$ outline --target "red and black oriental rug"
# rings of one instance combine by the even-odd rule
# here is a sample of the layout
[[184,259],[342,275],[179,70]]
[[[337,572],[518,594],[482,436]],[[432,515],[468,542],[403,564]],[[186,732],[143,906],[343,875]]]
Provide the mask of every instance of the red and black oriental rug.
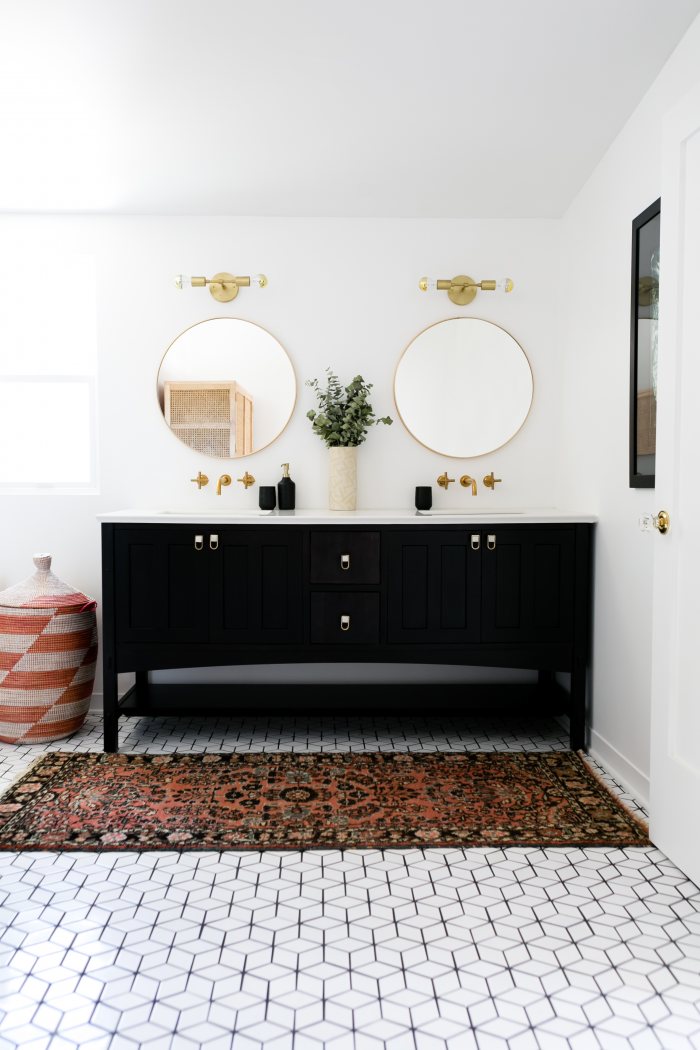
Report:
[[137,755],[54,752],[44,755],[0,800],[0,850],[220,850],[531,846],[642,846],[650,844],[643,824],[626,811],[576,752],[407,753],[387,752],[339,753],[277,753]]

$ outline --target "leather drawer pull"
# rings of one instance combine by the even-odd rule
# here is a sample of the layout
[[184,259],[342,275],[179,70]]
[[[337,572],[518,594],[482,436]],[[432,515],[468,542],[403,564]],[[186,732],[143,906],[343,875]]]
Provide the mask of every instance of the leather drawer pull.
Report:
[[202,551],[204,544],[204,539],[203,535],[195,535],[194,540],[194,549],[198,551]]
[[480,550],[481,539],[480,534],[471,534],[471,548],[474,550]]
[[487,548],[490,550],[496,550],[496,538],[495,534],[487,534]]
[[219,538],[217,534],[212,534],[209,538],[209,545],[211,550],[217,550],[219,545]]
[[350,615],[344,614],[340,618],[340,627],[342,631],[349,631],[350,627],[351,620]]
[[350,554],[341,554],[340,561],[341,569],[346,571],[350,569]]

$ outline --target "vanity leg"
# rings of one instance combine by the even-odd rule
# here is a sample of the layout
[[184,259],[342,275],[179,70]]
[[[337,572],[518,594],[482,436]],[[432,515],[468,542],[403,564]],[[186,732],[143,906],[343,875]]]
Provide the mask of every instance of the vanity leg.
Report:
[[116,753],[118,749],[118,721],[119,717],[118,706],[118,686],[116,672],[105,672],[104,676],[103,691],[104,733],[104,753]]
[[135,680],[136,694],[140,705],[146,705],[148,698],[148,686],[149,680],[147,671],[137,671],[135,674]]
[[586,724],[586,695],[587,667],[585,661],[579,659],[574,661],[574,665],[571,674],[570,705],[570,746],[572,750],[586,750],[585,732]]

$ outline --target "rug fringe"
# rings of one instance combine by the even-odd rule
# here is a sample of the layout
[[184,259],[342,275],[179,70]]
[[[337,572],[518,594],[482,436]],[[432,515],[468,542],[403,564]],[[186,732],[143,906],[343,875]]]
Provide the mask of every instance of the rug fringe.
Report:
[[0,792],[0,801],[27,778],[31,778],[32,772],[37,765],[41,764],[50,752],[44,752],[35,756],[28,766],[11,781],[3,786]]
[[624,810],[629,819],[649,838],[649,822],[636,811],[632,809],[630,805],[611,789],[610,785],[606,782],[602,775],[593,763],[593,761],[583,750],[578,750],[576,753],[593,777],[608,795],[612,797],[620,808]]

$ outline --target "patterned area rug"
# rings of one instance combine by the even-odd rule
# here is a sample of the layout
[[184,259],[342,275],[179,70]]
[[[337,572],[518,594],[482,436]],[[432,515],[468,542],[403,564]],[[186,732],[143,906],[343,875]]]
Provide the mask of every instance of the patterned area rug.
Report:
[[209,850],[530,846],[648,846],[646,828],[617,801],[577,752],[540,753],[399,753],[395,752],[298,754],[280,753],[149,755],[50,753],[42,757],[0,800],[0,850]]

